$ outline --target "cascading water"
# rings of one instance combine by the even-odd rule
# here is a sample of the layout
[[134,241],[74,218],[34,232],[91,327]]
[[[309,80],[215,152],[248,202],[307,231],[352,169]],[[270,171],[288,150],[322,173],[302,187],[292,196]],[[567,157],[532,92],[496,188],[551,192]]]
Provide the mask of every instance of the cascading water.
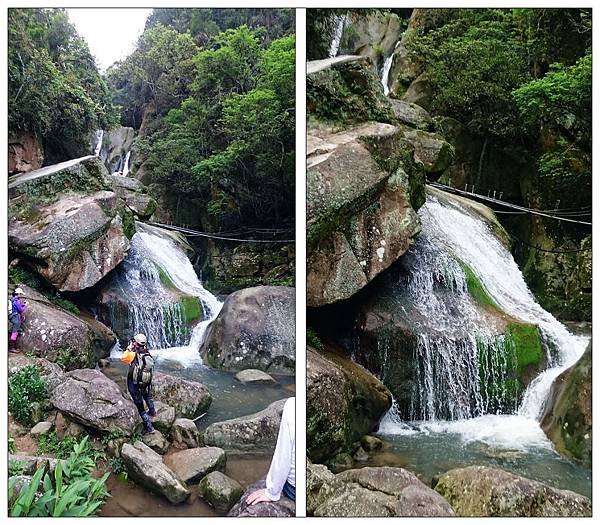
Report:
[[129,173],[130,156],[131,152],[132,151],[128,151],[125,157],[122,168],[121,173],[123,177],[127,177]]
[[[132,333],[142,332],[146,334],[153,355],[159,358],[167,358],[189,364],[193,362],[201,362],[199,347],[203,341],[207,327],[220,311],[222,304],[216,297],[203,287],[183,249],[166,234],[155,228],[138,224],[138,232],[134,235],[128,255],[115,277],[118,288],[128,305],[128,322]],[[165,288],[164,280],[181,292],[189,296],[196,297],[203,307],[204,317],[189,333],[181,304],[174,301]],[[112,356],[117,357],[118,348]]]
[[338,53],[343,33],[344,27],[346,20],[346,15],[339,15],[334,17],[335,23],[335,27],[331,43],[329,49],[329,58],[336,57]]
[[383,84],[384,95],[388,95],[390,91],[388,84],[389,82],[389,75],[392,65],[394,56],[394,52],[400,43],[400,41],[398,41],[389,57],[387,57],[384,63],[381,80],[382,86]]
[[[432,430],[449,429],[472,432],[476,425],[464,421],[479,418],[484,426],[495,426],[494,433],[512,431],[509,427],[491,422],[495,414],[512,414],[514,425],[519,417],[519,425],[531,428],[538,437],[543,436],[537,421],[541,416],[553,379],[564,370],[575,363],[585,350],[588,338],[574,335],[536,302],[512,256],[481,217],[452,201],[446,202],[428,195],[426,204],[419,212],[423,227],[415,245],[403,258],[405,267],[409,269],[406,281],[399,287],[406,305],[416,311],[415,332],[419,334],[416,351],[418,366],[418,379],[414,394],[414,408],[411,419],[421,421],[423,427]],[[511,392],[484,392],[487,384],[504,384],[503,379],[513,357],[511,345],[488,324],[469,297],[463,265],[467,265],[499,308],[514,319],[538,326],[544,343],[548,368],[530,383],[519,405],[506,406]],[[396,406],[383,419],[380,431],[386,433],[407,431],[406,421],[402,422]],[[382,374],[385,383],[385,370]]]
[[94,155],[99,157],[102,147],[103,138],[104,134],[104,130],[100,129],[95,132],[95,137],[96,143],[95,141]]

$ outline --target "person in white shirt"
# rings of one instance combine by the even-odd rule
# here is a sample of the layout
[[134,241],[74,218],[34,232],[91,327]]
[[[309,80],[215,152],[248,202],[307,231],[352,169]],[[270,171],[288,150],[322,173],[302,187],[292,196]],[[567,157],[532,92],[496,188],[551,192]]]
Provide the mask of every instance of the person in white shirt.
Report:
[[295,398],[291,397],[285,402],[278,434],[277,443],[266,480],[266,488],[254,491],[246,499],[247,505],[254,505],[262,502],[279,501],[282,493],[290,499],[295,502]]

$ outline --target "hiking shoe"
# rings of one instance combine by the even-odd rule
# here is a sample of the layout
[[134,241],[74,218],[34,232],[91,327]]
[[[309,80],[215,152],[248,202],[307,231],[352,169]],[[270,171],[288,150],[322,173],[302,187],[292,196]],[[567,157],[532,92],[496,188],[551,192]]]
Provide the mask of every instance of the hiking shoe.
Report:
[[142,433],[142,435],[151,434],[155,432],[155,429],[152,427],[148,428],[143,428]]

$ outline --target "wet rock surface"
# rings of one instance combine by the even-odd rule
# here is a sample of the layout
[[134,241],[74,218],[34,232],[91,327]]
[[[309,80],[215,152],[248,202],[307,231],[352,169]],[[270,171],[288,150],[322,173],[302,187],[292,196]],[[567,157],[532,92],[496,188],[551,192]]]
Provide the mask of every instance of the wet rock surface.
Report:
[[207,446],[180,451],[170,455],[165,458],[165,464],[174,471],[178,477],[187,483],[197,482],[211,472],[218,470],[221,471],[225,469],[226,459],[225,451],[220,448],[216,447]]
[[296,513],[295,507],[295,503],[288,498],[282,495],[279,501],[275,502],[264,502],[249,506],[246,502],[247,497],[255,491],[260,489],[264,489],[266,485],[264,480],[261,480],[248,487],[237,503],[233,507],[228,514],[229,517],[294,517]]
[[217,471],[213,471],[202,479],[199,484],[199,495],[212,506],[215,510],[221,514],[226,514],[240,498],[244,491],[241,485],[236,481],[230,478],[221,472]]

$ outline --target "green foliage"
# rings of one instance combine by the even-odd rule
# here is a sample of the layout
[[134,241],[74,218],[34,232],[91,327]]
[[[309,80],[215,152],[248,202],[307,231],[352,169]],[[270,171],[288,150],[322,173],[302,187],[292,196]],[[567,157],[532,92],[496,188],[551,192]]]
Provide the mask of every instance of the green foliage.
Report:
[[45,380],[40,377],[40,373],[37,367],[33,365],[27,365],[12,375],[8,381],[8,409],[18,422],[28,425],[32,424],[31,404],[35,402],[42,402],[47,399],[47,385]]
[[306,332],[307,344],[312,347],[318,350],[323,350],[324,348],[323,344],[320,338],[314,329],[308,327]]
[[75,444],[67,461],[58,463],[53,475],[45,472],[45,467],[37,470],[28,486],[24,487],[18,495],[14,495],[15,480],[9,480],[9,516],[14,517],[26,516],[33,517],[50,516],[54,517],[63,516],[91,516],[97,514],[108,495],[105,483],[110,473],[106,473],[98,479],[93,478],[91,474],[95,467],[94,460],[85,453],[89,446],[87,436],[79,443]]
[[[26,464],[24,461],[14,460],[10,460],[8,466],[8,477],[24,475]],[[10,452],[13,453],[15,452]]]
[[128,476],[124,462],[121,457],[112,457],[109,462],[109,466],[112,472],[120,478],[126,480]]
[[99,128],[108,128],[116,124],[116,113],[106,84],[99,74],[87,44],[77,33],[64,9],[9,9],[8,90],[9,131],[33,131],[43,139],[46,156],[56,161],[83,155],[88,148],[88,137],[90,132]]
[[16,451],[16,444],[14,438],[10,437],[8,437],[8,451],[10,454],[14,454]]

